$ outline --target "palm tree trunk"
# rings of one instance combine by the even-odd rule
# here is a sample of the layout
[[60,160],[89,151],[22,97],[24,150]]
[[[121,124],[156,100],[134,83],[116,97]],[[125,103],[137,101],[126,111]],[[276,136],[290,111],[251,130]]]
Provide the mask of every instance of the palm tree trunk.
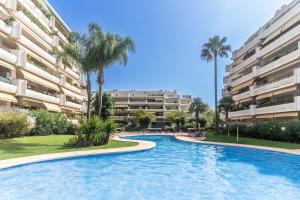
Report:
[[215,96],[215,129],[217,135],[219,131],[218,128],[219,128],[218,125],[218,118],[217,103],[217,55],[215,52],[214,57],[214,80],[215,86],[214,90]]
[[102,103],[102,90],[103,82],[104,74],[103,69],[101,66],[98,73],[98,77],[99,91],[99,105],[98,116],[101,117]]
[[196,129],[198,132],[199,128],[199,116],[200,115],[196,114]]
[[91,119],[90,118],[91,112],[91,83],[90,78],[90,74],[88,71],[87,76],[87,120]]

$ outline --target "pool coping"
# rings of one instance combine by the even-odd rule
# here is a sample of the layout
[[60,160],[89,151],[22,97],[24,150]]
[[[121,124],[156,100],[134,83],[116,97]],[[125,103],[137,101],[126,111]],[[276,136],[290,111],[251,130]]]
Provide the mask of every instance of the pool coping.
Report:
[[8,168],[15,167],[28,164],[41,162],[55,160],[59,160],[63,159],[80,157],[98,155],[112,154],[125,153],[142,151],[151,149],[156,147],[156,143],[151,141],[140,140],[136,140],[120,138],[119,136],[115,136],[113,139],[115,140],[122,141],[137,142],[138,144],[134,146],[127,147],[113,148],[108,149],[90,150],[86,150],[57,153],[45,154],[29,156],[4,160],[0,160],[0,170]]
[[249,148],[261,150],[265,150],[283,153],[291,154],[296,155],[300,155],[300,149],[289,149],[273,147],[261,146],[255,145],[239,144],[231,143],[215,142],[209,141],[205,141],[206,138],[201,138],[186,136],[182,136],[178,135],[174,137],[176,138],[176,139],[187,142],[205,144],[216,145],[229,146],[236,147]]

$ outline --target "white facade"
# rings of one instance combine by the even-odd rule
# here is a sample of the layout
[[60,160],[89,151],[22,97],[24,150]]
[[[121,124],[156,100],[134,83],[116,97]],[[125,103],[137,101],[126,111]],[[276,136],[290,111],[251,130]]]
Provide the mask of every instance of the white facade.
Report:
[[71,31],[46,0],[0,0],[0,105],[18,105],[27,108],[45,108],[51,111],[70,113],[86,113],[86,101],[84,84],[81,80],[81,76],[79,70],[75,64],[69,61],[62,61],[57,58],[56,52],[62,50],[62,46],[68,43],[67,36]]
[[299,113],[300,109],[299,104],[300,92],[299,94],[300,72],[300,13],[300,0],[295,0],[288,5],[283,6],[275,15],[271,20],[250,37],[246,43],[238,50],[234,51],[232,56],[233,62],[226,67],[226,74],[224,78],[224,82],[223,95],[230,95],[236,103],[235,111],[229,113],[229,119],[234,120],[250,120],[285,119],[295,119],[299,118]]
[[174,111],[179,111],[188,112],[190,105],[192,101],[192,97],[189,95],[181,95],[183,96],[178,95],[176,91],[168,91],[164,90],[156,91],[119,91],[116,90],[107,92],[107,93],[111,94],[113,100],[115,104],[114,108],[115,114],[115,121],[127,121],[133,118],[133,115],[136,110],[142,110],[153,113],[155,117],[155,121],[160,122],[165,121],[167,113]]

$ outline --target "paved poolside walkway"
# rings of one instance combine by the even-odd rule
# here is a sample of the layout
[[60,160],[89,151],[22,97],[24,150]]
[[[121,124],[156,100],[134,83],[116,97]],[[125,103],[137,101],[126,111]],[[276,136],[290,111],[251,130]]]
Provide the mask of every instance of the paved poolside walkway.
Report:
[[183,141],[196,143],[207,144],[217,145],[230,146],[241,147],[258,149],[263,150],[267,150],[279,152],[291,154],[298,155],[300,155],[300,149],[288,149],[271,147],[263,146],[251,145],[243,144],[227,143],[217,142],[205,141],[206,138],[204,137],[197,137],[183,136],[177,135],[176,138]]
[[13,159],[4,160],[0,161],[0,169],[38,162],[53,160],[57,160],[67,158],[80,157],[84,156],[109,154],[120,153],[133,152],[146,150],[154,148],[156,145],[156,143],[149,141],[137,140],[119,138],[121,137],[132,136],[147,135],[170,136],[174,136],[176,139],[188,142],[217,145],[242,147],[258,149],[263,150],[267,150],[285,153],[297,155],[300,155],[300,149],[289,149],[261,146],[242,144],[229,143],[215,142],[205,141],[206,137],[192,137],[188,135],[190,134],[177,132],[178,133],[164,133],[166,132],[159,133],[137,132],[123,132],[114,135],[114,140],[124,141],[128,141],[137,142],[139,145],[129,147],[115,148],[110,149],[88,150],[59,153],[48,154],[17,158]]
[[57,153],[39,155],[24,157],[5,160],[0,161],[0,169],[22,165],[32,163],[40,162],[45,161],[62,159],[67,158],[71,158],[85,156],[98,155],[111,154],[120,153],[133,152],[147,150],[155,147],[156,143],[149,141],[123,139],[118,137],[119,136],[115,136],[113,140],[126,141],[136,142],[139,144],[135,146],[116,148],[107,149],[91,150],[86,150],[69,152]]

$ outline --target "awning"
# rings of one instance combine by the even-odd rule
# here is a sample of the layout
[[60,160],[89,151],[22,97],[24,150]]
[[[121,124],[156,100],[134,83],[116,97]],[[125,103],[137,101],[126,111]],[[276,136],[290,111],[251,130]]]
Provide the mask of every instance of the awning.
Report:
[[0,60],[0,65],[8,69],[15,71],[16,70],[14,66],[6,62]]
[[70,96],[70,97],[74,97],[79,100],[84,100],[85,98],[85,97],[78,94],[67,89],[62,87],[61,89],[63,90],[64,94]]
[[4,101],[13,102],[17,103],[17,100],[14,95],[1,92],[0,93],[0,100]]
[[269,97],[270,97],[281,94],[290,92],[295,91],[296,91],[296,87],[289,87],[291,88],[287,88],[279,90],[272,92],[267,93],[260,95],[257,96],[256,99],[257,100],[263,99]]
[[43,105],[48,109],[46,110],[57,112],[62,112],[61,108],[58,106],[59,105],[49,103],[43,102]]
[[29,80],[36,83],[44,86],[45,87],[50,88],[56,91],[60,91],[60,88],[55,84],[51,82],[41,78],[28,72],[24,70],[20,70],[25,79]]

